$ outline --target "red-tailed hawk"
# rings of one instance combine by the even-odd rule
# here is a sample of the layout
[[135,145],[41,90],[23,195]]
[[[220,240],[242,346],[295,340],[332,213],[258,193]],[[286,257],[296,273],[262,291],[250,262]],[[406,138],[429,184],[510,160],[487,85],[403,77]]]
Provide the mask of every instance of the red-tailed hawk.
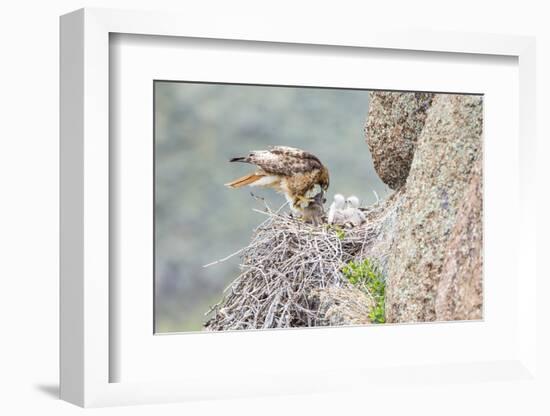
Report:
[[300,149],[284,146],[274,146],[268,150],[252,151],[247,157],[237,157],[230,159],[230,162],[240,162],[247,163],[257,166],[257,171],[226,184],[229,188],[239,188],[245,186],[257,186],[271,188],[284,194],[293,211],[300,214],[307,220],[312,220],[315,224],[323,212],[324,195],[329,185],[329,174],[327,169],[316,156]]

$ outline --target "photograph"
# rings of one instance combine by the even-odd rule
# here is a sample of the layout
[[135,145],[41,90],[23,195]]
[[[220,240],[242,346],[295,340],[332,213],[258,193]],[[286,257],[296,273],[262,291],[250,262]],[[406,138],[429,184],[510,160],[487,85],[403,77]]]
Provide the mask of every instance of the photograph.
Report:
[[154,80],[154,333],[174,333],[346,326],[483,320],[483,95],[409,91],[389,91],[302,86],[237,84]]

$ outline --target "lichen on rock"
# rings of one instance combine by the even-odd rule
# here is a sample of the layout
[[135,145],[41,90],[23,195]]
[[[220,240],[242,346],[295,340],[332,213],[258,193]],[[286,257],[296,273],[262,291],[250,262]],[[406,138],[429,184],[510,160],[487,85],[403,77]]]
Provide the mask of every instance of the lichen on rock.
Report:
[[[481,153],[482,115],[482,96],[440,94],[434,98],[426,117],[424,128],[420,134],[409,174],[405,184],[405,193],[398,210],[398,218],[388,260],[386,303],[387,322],[419,322],[437,320],[435,305],[446,257],[446,250],[471,178],[471,173]],[[464,237],[463,242],[469,246],[475,243],[468,237]],[[480,217],[471,221],[481,222]],[[477,175],[481,177],[481,167]]]
[[370,100],[369,111],[365,128],[366,141],[370,149],[375,169],[382,181],[394,190],[404,185],[408,176],[418,138],[423,129],[428,110],[434,97],[434,93],[420,93],[412,92],[408,93],[394,92],[371,92],[369,96]]
[[445,252],[445,257],[436,298],[436,316],[438,320],[469,320],[482,318],[483,300],[482,282],[483,252],[482,214],[483,208],[481,171],[482,167],[482,159],[480,155],[470,176],[470,182],[461,203]]

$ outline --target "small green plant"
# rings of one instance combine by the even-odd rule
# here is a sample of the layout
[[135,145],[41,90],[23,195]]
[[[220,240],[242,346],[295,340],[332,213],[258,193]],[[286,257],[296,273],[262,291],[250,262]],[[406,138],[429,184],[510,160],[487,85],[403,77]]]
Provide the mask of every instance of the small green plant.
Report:
[[346,231],[339,226],[337,225],[331,224],[327,224],[326,229],[327,230],[333,230],[339,240],[344,240],[344,239],[346,235]]
[[335,231],[337,236],[339,240],[343,240],[345,237],[345,231],[343,229],[339,228],[335,228]]
[[385,323],[385,279],[377,264],[368,258],[362,261],[350,261],[347,265],[342,268],[342,273],[350,283],[364,291],[372,297],[374,304],[369,313],[369,319],[374,323]]

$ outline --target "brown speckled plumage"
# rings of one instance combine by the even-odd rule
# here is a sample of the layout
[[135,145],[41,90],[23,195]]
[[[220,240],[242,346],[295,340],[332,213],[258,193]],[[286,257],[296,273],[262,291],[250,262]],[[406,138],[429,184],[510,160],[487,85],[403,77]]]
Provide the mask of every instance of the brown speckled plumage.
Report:
[[[271,188],[284,194],[290,203],[293,210],[300,212],[314,202],[314,197],[319,194],[324,194],[329,185],[329,174],[327,169],[316,156],[303,150],[286,146],[275,146],[267,150],[251,151],[248,156],[232,158],[230,162],[240,162],[252,164],[258,168],[255,172],[230,182],[226,186],[233,188],[239,188],[243,186],[259,186]],[[320,202],[318,197],[316,203]]]

